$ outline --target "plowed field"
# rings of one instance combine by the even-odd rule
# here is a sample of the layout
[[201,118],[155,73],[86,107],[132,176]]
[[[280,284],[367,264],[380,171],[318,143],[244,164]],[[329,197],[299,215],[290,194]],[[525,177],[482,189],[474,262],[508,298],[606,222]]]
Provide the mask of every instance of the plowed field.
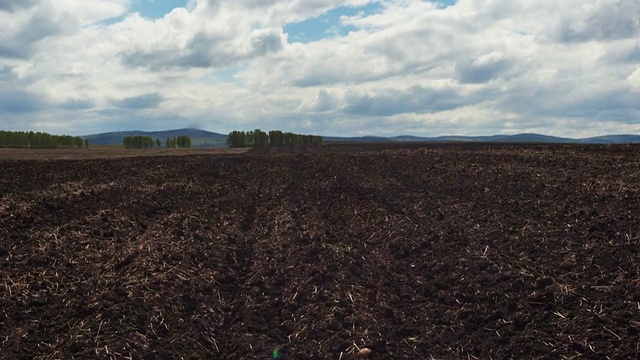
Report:
[[381,145],[329,146],[302,153],[255,151],[240,155],[205,155],[84,160],[0,161],[0,359],[122,359],[353,359],[362,346],[372,349],[371,359],[640,358],[640,146],[418,145]]

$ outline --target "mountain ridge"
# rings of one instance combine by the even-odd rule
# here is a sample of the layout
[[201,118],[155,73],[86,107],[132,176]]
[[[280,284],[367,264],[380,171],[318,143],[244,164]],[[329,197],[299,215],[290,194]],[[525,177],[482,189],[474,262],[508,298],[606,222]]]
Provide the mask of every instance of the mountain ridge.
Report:
[[432,137],[425,137],[405,135],[390,137],[374,137],[370,136],[356,137],[323,137],[325,142],[341,141],[366,142],[382,142],[386,141],[399,142],[484,142],[488,143],[492,142],[503,143],[534,143],[599,144],[640,143],[640,135],[627,134],[613,135],[605,135],[593,137],[581,138],[576,138],[560,137],[530,133],[521,133],[523,134],[505,135],[465,136],[452,135]]
[[154,140],[159,139],[164,147],[166,139],[170,137],[174,138],[178,136],[187,136],[191,138],[193,147],[226,147],[226,140],[228,135],[198,129],[188,128],[160,131],[139,131],[141,130],[110,132],[102,133],[80,136],[84,139],[88,139],[92,145],[122,145],[125,136],[151,136]]
[[[533,133],[521,133],[523,134],[503,135],[463,136],[454,135],[430,137],[403,135],[390,137],[374,136],[348,137],[339,137],[323,136],[324,142],[471,142],[524,143],[555,143],[578,144],[607,144],[640,143],[640,135],[628,134],[614,134],[583,138],[558,137]],[[164,146],[167,137],[188,136],[192,139],[192,146],[197,147],[225,147],[227,135],[204,130],[188,128],[174,130],[156,131],[122,131],[101,133],[81,136],[82,140],[88,138],[92,145],[121,145],[125,136],[149,136],[155,139],[159,139]]]

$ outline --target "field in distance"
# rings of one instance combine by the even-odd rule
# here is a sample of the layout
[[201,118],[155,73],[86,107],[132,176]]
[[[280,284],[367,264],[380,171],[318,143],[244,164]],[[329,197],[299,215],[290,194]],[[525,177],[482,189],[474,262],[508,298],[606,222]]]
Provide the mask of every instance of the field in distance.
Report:
[[74,160],[107,159],[164,156],[209,155],[230,155],[246,153],[268,155],[300,153],[305,154],[375,152],[406,149],[405,150],[424,148],[491,149],[519,146],[531,148],[536,147],[558,148],[570,146],[572,147],[589,146],[593,145],[546,144],[523,144],[517,145],[508,143],[468,142],[461,143],[451,142],[393,142],[333,142],[318,146],[287,146],[243,148],[212,147],[176,148],[128,149],[122,146],[114,145],[96,145],[89,148],[53,149],[0,148],[0,160]]
[[508,144],[470,143],[447,143],[397,142],[334,142],[319,146],[280,146],[276,147],[242,148],[212,147],[177,148],[128,149],[118,145],[96,145],[88,148],[58,149],[44,149],[0,148],[0,160],[74,160],[107,159],[162,156],[211,155],[228,155],[248,153],[261,154],[314,153],[329,153],[342,152],[351,153],[355,152],[378,151],[397,149],[413,149],[425,147],[431,148],[452,147],[462,147],[471,148],[497,146],[509,146]]
[[143,149],[127,149],[121,146],[91,146],[90,148],[72,149],[29,149],[7,148],[0,148],[0,160],[78,160],[119,158],[149,156],[169,156],[202,155],[239,154],[246,152],[249,148],[223,148],[219,147],[205,148],[165,148]]

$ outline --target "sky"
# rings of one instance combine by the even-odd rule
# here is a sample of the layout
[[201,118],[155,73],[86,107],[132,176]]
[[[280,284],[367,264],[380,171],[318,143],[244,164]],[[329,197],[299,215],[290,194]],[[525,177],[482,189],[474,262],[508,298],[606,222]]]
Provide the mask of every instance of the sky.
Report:
[[640,0],[451,0],[445,1],[395,0],[0,0],[0,130],[49,132],[55,134],[85,135],[112,131],[176,129],[190,127],[222,133],[260,128],[330,136],[397,135],[435,136],[534,133],[578,138],[608,134],[640,134]]

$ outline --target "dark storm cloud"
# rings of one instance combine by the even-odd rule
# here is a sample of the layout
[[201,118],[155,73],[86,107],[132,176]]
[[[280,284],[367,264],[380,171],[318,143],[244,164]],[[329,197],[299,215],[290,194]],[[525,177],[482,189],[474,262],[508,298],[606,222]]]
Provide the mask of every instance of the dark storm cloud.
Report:
[[16,89],[0,89],[0,113],[25,113],[37,111],[45,109],[48,105],[48,101],[41,96],[40,95],[25,91]]
[[581,42],[594,40],[601,41],[606,41],[638,37],[640,34],[640,3],[636,0],[619,0],[612,3],[602,3],[594,10],[582,18],[563,18],[556,27],[556,35],[559,41],[564,42]]
[[94,102],[90,100],[76,99],[71,99],[64,102],[61,106],[62,108],[68,110],[83,110],[90,109],[95,107],[95,103]]
[[[611,120],[630,123],[637,123],[637,118],[634,116],[630,116],[632,113],[640,111],[640,102],[637,101],[637,96],[631,92],[626,88],[620,87],[618,88],[607,89],[590,95],[586,95],[577,100],[572,104],[564,109],[557,109],[557,113],[564,113],[568,116],[590,118],[600,118],[605,117]],[[613,114],[617,114],[614,119],[609,116],[601,116],[605,114]]]
[[5,43],[0,43],[0,58],[26,58],[30,55],[32,51],[31,47],[24,46],[20,46],[10,42]]
[[302,87],[300,88],[332,84],[344,82],[345,80],[344,76],[340,76],[343,74],[337,74],[329,72],[324,73],[320,72],[314,72],[301,77],[302,78],[294,79],[293,84],[296,87]]
[[337,102],[335,98],[329,94],[326,90],[321,90],[316,97],[312,107],[313,111],[322,112],[334,110],[336,107]]
[[229,65],[237,61],[263,55],[282,50],[284,45],[282,30],[255,30],[249,37],[251,47],[250,51],[243,50],[235,43],[231,37],[225,37],[220,35],[208,34],[202,32],[195,34],[184,49],[138,50],[128,53],[120,53],[122,64],[131,67],[142,67],[157,71],[167,68],[198,68],[221,67]]
[[50,37],[70,32],[79,27],[76,19],[67,14],[65,16],[55,19],[51,18],[47,13],[37,13],[32,15],[26,23],[20,24],[17,32],[10,34],[0,35],[0,57],[9,58],[18,58],[22,59],[30,57],[33,53],[36,44]]
[[[58,21],[54,21],[48,14],[40,13],[31,17],[27,24],[25,24],[20,32],[19,32],[17,37],[19,42],[34,43],[51,36],[54,36],[65,32],[66,29],[65,22],[74,20],[70,18],[55,19]],[[72,24],[67,24],[72,26]]]
[[218,38],[209,36],[203,33],[197,33],[189,44],[186,51],[180,56],[173,59],[174,64],[183,67],[203,67],[201,68],[209,67],[214,63],[215,59],[211,52],[212,48],[222,40]]
[[[126,53],[122,53],[120,57],[122,64],[128,67],[135,68],[147,68],[154,71],[158,71],[168,67],[180,67],[179,64],[184,62],[190,57],[180,56],[176,56],[175,51],[165,50],[154,50],[150,51],[138,50],[137,50]],[[193,66],[196,67],[205,67],[208,62],[206,57],[204,58],[199,58],[199,62],[202,66]]]
[[461,83],[469,83],[476,84],[485,83],[495,78],[512,67],[512,63],[503,59],[494,59],[496,60],[482,62],[470,60],[461,61],[456,64],[455,71],[457,80]]
[[206,0],[208,7],[209,11],[212,12],[218,12],[220,8],[220,1],[222,0]]
[[613,49],[602,57],[604,61],[615,64],[631,64],[640,63],[640,42],[635,42],[634,44],[625,46],[617,47]]
[[4,11],[12,13],[21,8],[27,8],[39,3],[39,0],[0,0],[0,11]]
[[142,109],[157,108],[161,103],[165,99],[158,93],[152,93],[139,96],[126,98],[119,100],[115,100],[111,101],[112,105],[118,108],[123,109],[127,109],[131,110]]
[[368,95],[352,94],[347,96],[345,100],[347,104],[344,110],[346,113],[353,114],[371,116],[387,116],[405,113],[420,113],[449,110],[455,108],[460,105],[459,95],[453,91],[449,90],[438,91],[416,86],[404,91],[392,89],[379,92],[373,95]]
[[521,114],[524,117],[532,115],[537,118],[552,117],[586,119],[604,119],[627,123],[637,122],[637,114],[640,110],[640,104],[637,100],[637,96],[625,86],[616,86],[598,89],[588,88],[581,90],[576,90],[577,86],[570,84],[557,84],[557,90],[547,89],[535,89],[530,86],[515,87],[506,92],[488,95],[484,97],[497,99],[496,103],[502,109]]
[[139,50],[129,53],[121,54],[121,60],[124,65],[131,67],[142,67],[157,71],[168,67],[189,68],[203,68],[226,65],[233,61],[235,55],[229,51],[231,46],[226,47],[222,46],[227,39],[202,33],[197,33],[184,49],[158,50],[151,50],[149,51]]
[[[268,7],[273,5],[279,2],[281,0],[236,0],[236,3],[242,4],[244,6],[250,8],[257,8]],[[215,3],[218,1],[216,0],[209,0],[210,3]]]
[[257,55],[264,55],[273,52],[277,52],[283,49],[284,45],[284,41],[282,31],[278,29],[265,29],[267,30],[255,31],[250,36],[252,46],[254,50]]
[[169,56],[170,52],[166,51],[151,51],[135,50],[120,54],[120,58],[123,65],[130,67],[141,67],[156,68],[158,64],[163,62],[162,59]]
[[15,76],[12,71],[12,68],[8,66],[5,65],[0,68],[0,81],[2,81],[11,80],[15,78]]

